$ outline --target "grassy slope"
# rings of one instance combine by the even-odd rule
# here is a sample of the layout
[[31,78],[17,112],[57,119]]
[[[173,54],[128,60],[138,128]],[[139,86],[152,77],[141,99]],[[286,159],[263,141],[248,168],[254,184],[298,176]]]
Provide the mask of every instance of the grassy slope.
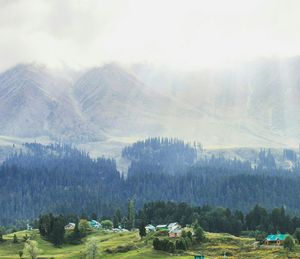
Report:
[[[284,258],[284,252],[282,248],[264,249],[257,249],[253,248],[253,244],[254,240],[249,238],[239,238],[228,234],[206,233],[208,241],[200,246],[196,246],[192,248],[184,254],[179,257],[183,259],[192,258],[194,254],[204,254],[206,258],[210,259],[223,258],[224,251],[233,255],[227,257],[230,258]],[[101,253],[101,258],[116,258],[124,259],[141,258],[145,259],[150,258],[174,258],[174,256],[163,252],[152,250],[152,242],[150,239],[146,245],[146,240],[140,240],[137,232],[119,233],[105,233],[100,231],[89,234],[88,238],[94,236],[99,240],[99,245]],[[18,251],[23,249],[24,244],[21,240],[25,234],[31,235],[34,233],[33,238],[37,241],[42,252],[39,258],[72,259],[78,259],[83,258],[85,248],[84,244],[78,245],[65,245],[61,248],[56,248],[51,244],[41,238],[37,231],[32,232],[22,231],[16,233],[20,241],[17,245],[12,242],[13,234],[7,235],[5,237],[6,241],[0,244],[0,259],[15,259],[19,258]],[[125,253],[108,254],[104,251],[108,248],[112,249],[122,245],[132,245],[135,249]],[[300,246],[298,245],[295,252],[291,253],[292,258],[300,258]]]

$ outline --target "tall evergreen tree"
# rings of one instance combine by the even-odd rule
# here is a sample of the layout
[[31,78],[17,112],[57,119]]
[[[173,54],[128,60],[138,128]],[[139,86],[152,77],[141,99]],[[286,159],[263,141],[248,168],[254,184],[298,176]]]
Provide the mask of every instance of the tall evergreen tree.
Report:
[[132,230],[135,226],[135,210],[134,201],[132,198],[130,201],[129,199],[128,206],[127,221],[126,220],[127,226],[126,228],[129,230]]
[[59,216],[55,218],[53,223],[53,227],[52,231],[50,235],[50,239],[53,243],[55,246],[59,246],[63,244],[64,240],[64,237],[65,231],[64,227],[66,223],[64,218],[62,217],[64,216]]
[[118,207],[118,210],[117,208],[114,214],[113,221],[114,228],[118,228],[121,223],[122,217],[121,211]]

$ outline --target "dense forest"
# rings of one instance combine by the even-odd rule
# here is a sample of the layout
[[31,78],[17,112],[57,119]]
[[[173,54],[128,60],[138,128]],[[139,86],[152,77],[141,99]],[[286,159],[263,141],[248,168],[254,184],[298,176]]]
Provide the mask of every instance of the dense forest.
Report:
[[62,145],[58,144],[46,146],[38,144],[24,144],[24,151],[18,152],[10,156],[2,165],[0,169],[0,205],[1,209],[0,220],[1,224],[7,224],[16,220],[36,218],[40,213],[49,211],[63,213],[80,213],[86,211],[106,211],[109,213],[116,203],[121,202],[114,187],[118,188],[121,184],[121,178],[116,168],[115,161],[103,158],[91,159],[87,153],[78,150],[67,145]]
[[106,216],[113,216],[116,207],[125,213],[128,200],[134,198],[136,208],[140,210],[146,202],[157,200],[166,201],[185,202],[195,206],[207,205],[232,209],[247,212],[258,203],[268,210],[284,206],[287,212],[294,215],[300,213],[300,174],[297,168],[293,172],[277,169],[273,165],[272,154],[268,151],[262,151],[259,158],[264,162],[264,166],[253,167],[250,162],[226,159],[221,156],[201,157],[202,148],[200,144],[188,144],[176,139],[169,139],[153,138],[145,141],[141,141],[123,150],[123,156],[131,161],[127,176],[120,175],[116,168],[116,164],[114,160],[103,158],[92,159],[89,154],[69,145],[55,144],[45,146],[37,143],[25,144],[21,151],[16,151],[5,160],[0,168],[0,225],[18,224],[22,221],[36,218],[41,214],[50,212],[58,214],[74,214],[78,215],[96,213],[99,217]]

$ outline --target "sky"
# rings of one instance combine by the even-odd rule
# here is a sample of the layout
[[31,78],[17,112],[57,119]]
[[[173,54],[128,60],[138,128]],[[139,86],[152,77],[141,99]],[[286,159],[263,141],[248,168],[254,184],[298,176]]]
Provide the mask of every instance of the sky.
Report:
[[42,63],[54,68],[67,67],[81,68],[94,66],[109,62],[132,63],[144,62],[168,66],[183,69],[193,69],[203,67],[217,67],[244,60],[250,60],[259,57],[280,57],[300,55],[300,1],[296,0],[188,0],[84,0],[0,0],[0,70],[2,71],[19,63]]

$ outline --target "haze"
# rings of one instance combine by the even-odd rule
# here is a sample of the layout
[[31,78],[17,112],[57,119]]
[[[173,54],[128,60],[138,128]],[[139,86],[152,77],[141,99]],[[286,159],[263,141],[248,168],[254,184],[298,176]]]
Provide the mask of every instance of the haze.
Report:
[[259,57],[277,56],[282,57],[300,55],[300,37],[298,32],[300,25],[300,1],[263,1],[259,0],[253,1],[177,1],[171,0],[159,1],[131,0],[113,1],[81,1],[73,0],[65,1],[55,0],[51,1],[33,0],[24,1],[20,0],[1,0],[0,17],[0,54],[1,58],[0,65],[1,71],[20,63],[39,62],[55,68],[68,66],[77,68],[88,67],[111,61],[122,63],[150,62],[156,64],[182,69],[196,69],[202,67],[219,67],[242,60],[249,60]]

